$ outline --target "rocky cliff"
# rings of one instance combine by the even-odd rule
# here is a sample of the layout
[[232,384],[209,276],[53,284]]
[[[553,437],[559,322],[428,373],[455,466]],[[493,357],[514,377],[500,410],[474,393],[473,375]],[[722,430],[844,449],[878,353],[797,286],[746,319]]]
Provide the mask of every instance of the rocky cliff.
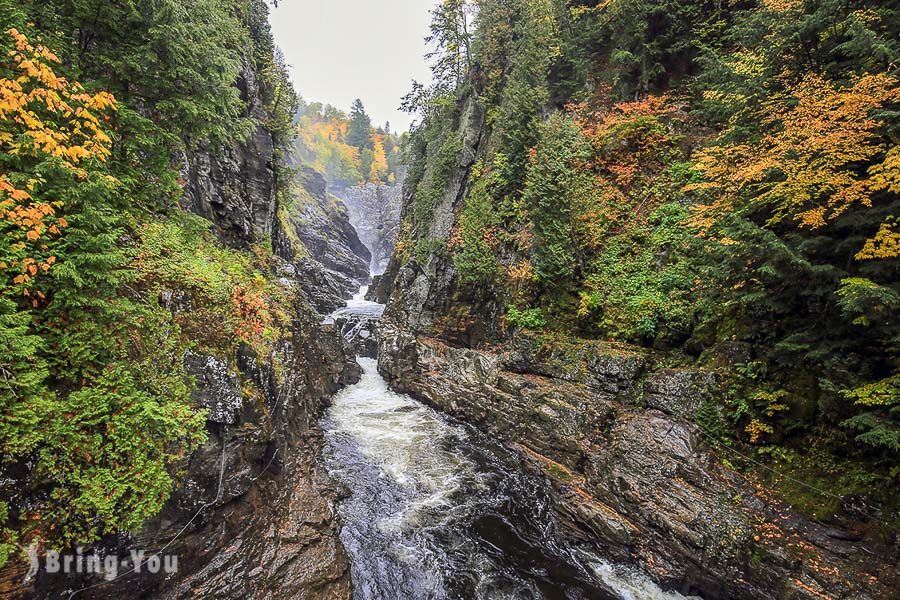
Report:
[[372,274],[379,275],[385,271],[399,235],[402,188],[402,177],[397,183],[388,185],[368,183],[366,185],[349,187],[336,192],[346,206],[350,222],[359,235],[361,241],[371,253],[370,269]]
[[887,598],[898,583],[893,563],[876,548],[850,532],[813,523],[722,465],[706,444],[702,432],[689,421],[704,398],[716,392],[716,376],[693,369],[659,369],[650,353],[625,346],[521,336],[488,351],[454,347],[438,339],[414,335],[383,325],[380,332],[379,370],[399,390],[413,394],[437,408],[482,429],[518,450],[524,462],[552,481],[557,497],[557,514],[570,534],[614,560],[638,565],[667,587],[709,598]]
[[182,206],[212,221],[219,237],[226,244],[242,250],[271,240],[276,252],[291,264],[290,272],[307,284],[300,287],[314,308],[321,313],[327,313],[343,304],[369,277],[370,252],[360,239],[351,223],[351,215],[340,199],[328,193],[324,176],[311,168],[303,166],[290,154],[283,165],[276,165],[275,144],[272,134],[263,124],[266,116],[261,104],[257,81],[250,64],[246,63],[237,84],[250,116],[255,119],[255,127],[245,143],[232,143],[215,151],[202,149],[183,156],[182,176],[186,183]]
[[209,411],[209,441],[186,461],[184,475],[165,510],[127,544],[154,549],[165,544],[166,551],[182,556],[179,574],[164,581],[150,576],[130,575],[97,593],[115,597],[115,588],[133,590],[135,585],[150,594],[171,597],[213,596],[224,598],[349,598],[349,565],[338,538],[332,508],[335,492],[317,462],[323,440],[315,425],[332,393],[358,378],[359,366],[337,330],[320,324],[319,312],[329,311],[343,302],[368,276],[369,253],[357,237],[340,202],[328,194],[323,175],[293,164],[275,165],[273,135],[264,127],[253,70],[247,65],[238,83],[250,114],[260,123],[247,142],[214,157],[204,152],[193,155],[187,189],[191,209],[212,220],[222,239],[240,248],[269,239],[281,259],[282,284],[294,292],[293,323],[270,356],[258,356],[250,348],[241,348],[230,363],[211,355],[187,355],[184,363],[196,380],[195,400]]
[[275,146],[272,134],[262,123],[266,117],[259,95],[259,88],[250,60],[246,59],[237,84],[247,108],[247,114],[254,119],[255,126],[246,143],[232,143],[218,149],[201,149],[184,155],[182,159],[182,178],[185,182],[185,194],[180,205],[212,221],[217,233],[224,242],[234,247],[245,248],[272,236],[276,210]]
[[[419,149],[422,167],[403,192],[403,220],[413,233],[372,288],[371,298],[388,303],[380,341],[379,370],[395,387],[490,433],[518,450],[523,460],[552,480],[558,496],[557,511],[572,536],[616,560],[639,565],[665,586],[711,598],[886,598],[898,583],[893,565],[896,548],[883,548],[849,530],[816,524],[724,466],[719,447],[693,423],[703,399],[722,395],[717,373],[693,369],[665,369],[649,350],[557,336],[559,344],[511,335],[504,318],[509,300],[461,283],[449,251],[469,194],[471,169],[498,144],[477,99],[471,96],[461,98],[451,120],[454,125]],[[499,256],[500,263],[512,263],[509,256]]]
[[350,221],[347,208],[339,198],[329,193],[324,175],[308,167],[295,165],[288,167],[290,181],[286,184],[284,201],[279,208],[275,234],[273,241],[277,253],[294,264],[303,281],[308,282],[304,287],[311,304],[321,313],[325,314],[339,307],[369,279],[370,252],[360,240]]
[[[484,156],[492,142],[483,107],[473,95],[460,101],[452,129],[443,133],[444,141],[421,149],[424,165],[422,175],[407,178],[403,191],[402,218],[404,223],[411,225],[413,239],[406,240],[407,246],[414,246],[417,251],[406,248],[392,256],[384,273],[372,288],[372,297],[388,304],[387,315],[411,331],[428,333],[440,330],[464,343],[477,344],[486,339],[500,337],[499,324],[502,302],[477,286],[460,286],[450,253],[439,250],[446,247],[459,224],[458,218],[470,186],[469,175],[474,164]],[[426,217],[422,215],[420,188],[430,181],[434,188]],[[449,159],[440,161],[438,155],[448,140],[458,140],[458,151],[451,154]]]
[[[317,173],[301,169],[288,195],[277,178],[272,135],[262,123],[254,73],[247,63],[238,84],[256,127],[249,139],[214,152],[201,150],[184,157],[185,196],[183,206],[211,220],[218,238],[233,248],[246,249],[272,239],[281,256],[271,258],[289,301],[289,326],[282,329],[267,354],[241,344],[236,351],[188,352],[182,360],[194,383],[194,402],[208,411],[208,442],[175,466],[176,486],[163,511],[133,534],[106,537],[83,554],[115,555],[126,561],[132,550],[178,556],[178,573],[166,575],[121,569],[111,582],[99,574],[52,575],[42,570],[24,586],[20,585],[28,565],[11,562],[0,575],[0,590],[5,597],[56,598],[74,592],[84,598],[155,597],[278,598],[349,598],[349,567],[337,534],[332,508],[335,492],[317,463],[322,441],[315,424],[332,393],[358,378],[359,368],[336,328],[321,325],[320,312],[338,304],[368,276],[369,253],[356,237],[341,204],[325,193],[324,179]],[[158,300],[173,313],[196,310],[173,289]],[[303,276],[307,272],[319,273],[321,278]],[[297,197],[310,201],[300,207]]]
[[[178,573],[164,575],[151,573],[145,566],[139,574],[120,569],[116,580],[107,582],[98,576],[51,576],[41,572],[24,597],[56,599],[69,589],[89,598],[147,597],[152,598],[350,598],[349,566],[338,536],[332,506],[336,494],[317,462],[323,440],[315,424],[330,394],[358,377],[358,366],[347,353],[336,330],[322,330],[315,315],[298,295],[296,320],[289,336],[279,342],[276,355],[261,358],[245,347],[239,351],[235,366],[214,355],[189,354],[185,359],[189,371],[196,379],[195,401],[209,410],[207,443],[178,466],[182,475],[164,511],[132,536],[111,537],[83,553],[117,554],[124,562],[134,548],[178,557]],[[23,568],[9,575],[10,579],[23,576]]]

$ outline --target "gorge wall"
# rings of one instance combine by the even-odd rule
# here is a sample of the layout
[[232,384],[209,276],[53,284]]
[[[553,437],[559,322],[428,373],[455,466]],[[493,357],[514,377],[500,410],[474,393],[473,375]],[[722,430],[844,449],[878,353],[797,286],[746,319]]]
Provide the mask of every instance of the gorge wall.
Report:
[[[0,595],[6,598],[59,598],[72,593],[85,598],[157,597],[176,598],[350,598],[349,564],[339,540],[332,507],[337,494],[318,462],[323,438],[315,425],[332,393],[359,378],[360,369],[336,328],[321,325],[321,314],[332,310],[369,278],[369,253],[359,240],[340,201],[326,193],[323,175],[294,165],[280,165],[252,62],[245,58],[237,85],[253,128],[245,141],[234,141],[214,150],[201,147],[183,154],[181,175],[185,192],[180,206],[209,220],[220,243],[243,254],[271,242],[275,251],[257,277],[276,277],[286,324],[264,348],[241,342],[203,342],[180,358],[191,385],[192,410],[206,409],[206,443],[171,466],[176,485],[162,511],[133,532],[108,535],[82,552],[127,560],[132,550],[178,556],[178,572],[170,575],[120,567],[116,578],[108,581],[105,573],[52,574],[41,569],[34,578],[25,579],[28,565],[17,556],[0,570]],[[208,308],[193,299],[192,280],[184,288],[172,287],[147,300],[160,305],[176,320],[187,323]],[[17,510],[43,494],[38,474],[21,470],[15,479],[3,478],[4,494],[12,488],[11,505]]]
[[[589,341],[552,333],[527,335],[505,323],[502,299],[482,289],[461,284],[451,256],[440,249],[426,254],[396,253],[370,297],[387,302],[386,323],[380,327],[379,371],[396,390],[409,394],[504,441],[519,452],[524,464],[548,477],[557,493],[557,513],[570,535],[618,561],[638,565],[665,587],[707,598],[886,598],[899,583],[893,566],[896,548],[863,538],[852,527],[820,524],[790,507],[765,488],[748,481],[721,462],[730,456],[695,425],[700,405],[720,403],[725,392],[720,373],[712,369],[666,368],[663,356],[636,346]],[[491,143],[476,99],[462,100],[456,133],[463,143],[433,210],[433,222],[418,233],[421,246],[441,248],[452,236],[471,185],[468,171]],[[718,348],[724,372],[742,359],[742,348]],[[408,187],[404,195],[405,220],[415,210],[413,192]],[[429,160],[426,169],[440,168]]]
[[325,177],[310,167],[294,165],[285,199],[279,211],[274,244],[276,251],[294,265],[300,278],[308,283],[303,286],[312,305],[323,315],[339,307],[369,279],[370,252],[360,239],[350,221],[347,208],[341,200],[328,192]]
[[[91,588],[91,597],[113,598],[137,592],[156,597],[279,598],[346,598],[350,597],[349,566],[338,536],[332,507],[337,495],[319,463],[322,440],[316,424],[332,393],[359,378],[359,368],[337,330],[320,325],[320,314],[334,309],[368,277],[368,252],[359,241],[342,206],[326,193],[322,174],[288,164],[284,181],[278,181],[271,134],[261,122],[266,117],[257,106],[253,71],[247,69],[238,83],[251,115],[260,122],[248,142],[227,148],[220,157],[202,153],[191,156],[187,192],[190,209],[212,220],[221,240],[242,249],[271,237],[279,258],[283,284],[294,293],[292,326],[270,356],[260,356],[248,348],[239,349],[235,362],[206,354],[187,354],[184,363],[197,384],[193,398],[208,411],[209,441],[188,458],[176,488],[165,509],[132,538],[116,540],[115,552],[123,553],[124,548],[161,548],[180,557],[178,575],[165,580],[150,574],[125,576],[111,584]],[[35,595],[51,597],[61,582],[37,580]]]
[[691,420],[703,401],[720,392],[715,374],[693,369],[661,369],[652,353],[616,344],[564,341],[522,334],[492,349],[476,350],[450,345],[446,340],[414,334],[383,325],[380,330],[379,370],[394,387],[483,430],[517,450],[524,464],[550,479],[556,493],[556,513],[568,535],[620,563],[637,565],[668,589],[709,598],[885,598],[897,584],[897,574],[877,545],[863,543],[851,532],[814,523],[723,465],[704,445],[707,440]]
[[[802,6],[785,11],[759,6],[719,14],[686,2],[683,22],[642,13],[638,5],[589,3],[572,10],[567,3],[486,2],[481,4],[463,81],[444,80],[419,105],[422,121],[411,137],[409,175],[403,191],[401,235],[385,272],[370,291],[370,298],[387,303],[380,344],[379,371],[394,386],[516,447],[522,458],[552,481],[559,495],[558,512],[574,537],[624,561],[636,563],[667,586],[709,598],[882,598],[897,588],[896,504],[889,498],[896,487],[896,447],[871,446],[843,420],[855,410],[830,379],[849,373],[835,365],[851,363],[888,390],[897,364],[885,329],[870,363],[855,362],[862,354],[830,343],[854,344],[860,334],[838,315],[824,319],[825,306],[840,295],[832,278],[821,289],[823,303],[811,302],[808,287],[826,263],[849,278],[865,270],[887,289],[897,290],[887,266],[816,254],[805,235],[767,223],[770,208],[758,206],[727,238],[710,241],[689,218],[722,182],[700,177],[705,163],[691,161],[722,124],[714,118],[692,122],[706,98],[727,98],[725,83],[710,93],[711,71],[698,81],[683,74],[704,72],[695,39],[710,34],[707,24],[775,22],[785,36]],[[812,270],[775,274],[764,239],[803,257]],[[684,42],[685,54],[653,54],[661,31]],[[837,485],[845,468],[873,477],[867,485]],[[789,54],[767,53],[751,39],[745,43],[781,69]],[[619,61],[635,52],[653,55],[652,68]],[[891,195],[868,219],[868,231],[897,197]],[[848,229],[822,227],[833,248]],[[883,410],[874,421],[896,431]],[[724,264],[735,271],[710,284]],[[800,463],[806,468],[794,477],[781,475]],[[734,41],[717,39],[728,56]]]

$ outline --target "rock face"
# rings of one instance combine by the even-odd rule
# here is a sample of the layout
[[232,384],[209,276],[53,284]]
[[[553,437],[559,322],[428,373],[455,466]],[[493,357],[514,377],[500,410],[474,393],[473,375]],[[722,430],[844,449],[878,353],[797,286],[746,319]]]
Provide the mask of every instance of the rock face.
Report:
[[183,157],[182,177],[186,182],[183,206],[213,222],[217,233],[226,244],[238,248],[246,248],[271,235],[276,213],[276,186],[273,135],[261,124],[266,115],[261,105],[256,78],[249,62],[246,58],[245,63],[237,83],[242,99],[247,104],[249,116],[257,120],[257,124],[246,143],[231,143],[215,152],[211,150],[199,150]]
[[[371,298],[388,305],[387,315],[412,332],[436,332],[457,344],[476,345],[484,341],[501,337],[499,326],[501,313],[506,311],[507,302],[483,291],[479,286],[459,286],[450,252],[439,251],[412,258],[393,255],[383,275],[371,289]],[[430,221],[415,226],[415,242],[423,248],[442,248],[447,246],[455,228],[470,186],[469,173],[479,159],[484,158],[491,141],[484,109],[476,98],[471,95],[460,100],[455,130],[445,132],[446,136],[458,139],[459,149],[449,167],[436,154],[429,154],[421,180],[427,180],[436,171],[443,171],[440,177],[445,183],[442,192],[434,201],[429,214]],[[409,178],[404,184],[402,213],[404,221],[411,221],[415,214],[416,182]]]
[[336,494],[316,462],[323,440],[314,425],[331,393],[358,378],[359,370],[333,327],[322,331],[316,315],[301,305],[292,335],[280,343],[277,355],[263,362],[246,348],[240,350],[235,370],[214,356],[191,354],[184,361],[197,382],[194,398],[211,410],[208,422],[209,441],[179,465],[183,475],[162,513],[147,523],[135,536],[107,538],[93,551],[127,558],[131,549],[138,548],[153,552],[165,548],[164,554],[178,556],[178,572],[165,576],[147,572],[124,574],[113,582],[81,575],[51,577],[41,571],[28,598],[59,598],[63,591],[91,586],[85,597],[96,598],[144,597],[187,598],[349,598],[349,566],[337,533],[331,506]]
[[296,211],[290,217],[296,234],[313,257],[329,269],[363,281],[367,280],[369,275],[368,262],[371,258],[370,252],[360,240],[355,229],[350,222],[347,209],[340,199],[327,193],[325,176],[308,167],[299,167],[297,175],[301,188],[306,191],[314,202],[296,206]]
[[385,271],[399,235],[402,191],[402,177],[397,183],[388,185],[368,183],[364,186],[356,186],[343,189],[336,192],[346,206],[351,224],[358,233],[361,241],[371,253],[370,271],[378,276]]
[[558,345],[520,336],[490,352],[449,346],[438,340],[401,331],[391,324],[381,323],[379,370],[399,391],[410,393],[443,411],[475,425],[518,449],[526,463],[546,474],[558,494],[558,514],[572,537],[593,545],[611,559],[638,565],[665,586],[709,598],[830,598],[879,599],[888,597],[898,583],[893,562],[852,536],[812,523],[721,465],[700,443],[703,434],[685,419],[716,381],[700,371],[655,370],[646,355],[604,343]]
[[[701,443],[707,439],[691,421],[707,400],[722,393],[716,374],[700,370],[658,368],[650,352],[637,348],[551,336],[544,342],[504,331],[503,313],[510,299],[488,296],[474,286],[460,285],[450,252],[439,251],[395,253],[383,275],[370,287],[369,299],[387,304],[386,319],[379,326],[379,370],[397,391],[407,392],[517,448],[525,462],[551,479],[558,494],[558,512],[571,536],[595,547],[610,558],[639,566],[665,586],[711,598],[886,598],[897,586],[896,551],[857,541],[852,534],[812,523],[723,466]],[[426,142],[424,169],[419,181],[427,181],[433,169],[443,169],[442,193],[434,195],[427,223],[416,209],[416,182],[403,191],[403,218],[414,226],[412,243],[422,248],[447,248],[469,192],[469,170],[497,144],[476,100],[470,96],[459,101],[452,130],[440,133],[460,142],[452,162]],[[721,348],[722,364],[738,362],[745,348]],[[497,256],[500,264],[512,264],[514,256]]]
[[[328,310],[328,303],[337,305],[368,276],[369,253],[357,239],[342,207],[325,193],[324,180],[316,172],[300,172],[298,187],[313,203],[294,213],[294,220],[279,219],[286,209],[278,202],[272,135],[263,127],[255,79],[248,63],[238,84],[251,114],[260,124],[245,144],[234,144],[215,154],[201,150],[184,159],[185,207],[211,220],[218,236],[231,247],[246,248],[270,238],[292,262],[283,263],[281,284],[295,292],[291,330],[284,333],[270,356],[258,356],[246,346],[230,357],[188,353],[184,358],[186,368],[196,381],[194,401],[209,410],[207,443],[175,466],[176,487],[161,513],[135,534],[107,537],[83,554],[118,555],[124,561],[136,549],[178,556],[178,572],[168,575],[118,570],[120,577],[110,582],[95,574],[51,575],[42,569],[26,588],[21,587],[25,566],[7,568],[0,577],[0,591],[15,590],[14,597],[56,599],[79,589],[78,598],[285,598],[342,599],[350,597],[349,564],[339,540],[332,505],[337,494],[317,463],[323,440],[315,425],[332,393],[359,378],[359,368],[337,327],[320,325],[322,319],[313,309]],[[159,300],[173,312],[193,310],[178,289]],[[293,248],[278,241],[300,241]]]
[[381,318],[356,315],[339,315],[334,318],[334,323],[344,340],[353,350],[357,356],[369,358],[378,358],[378,338]]
[[[544,342],[503,330],[503,314],[509,299],[485,296],[476,286],[461,286],[449,252],[395,253],[386,270],[371,286],[369,298],[388,305],[379,330],[379,370],[395,389],[415,395],[435,407],[484,430],[518,449],[526,463],[547,475],[558,494],[558,512],[572,537],[594,546],[611,559],[638,565],[663,585],[709,598],[885,598],[898,584],[890,551],[852,540],[854,535],[814,524],[726,468],[700,443],[707,438],[691,421],[706,400],[722,393],[716,374],[700,370],[658,368],[650,352],[637,348],[549,336]],[[442,135],[455,136],[460,146],[452,165],[427,146],[423,182],[431,169],[444,168],[443,193],[434,199],[430,223],[422,222],[415,209],[415,189],[404,189],[403,217],[415,225],[413,243],[425,248],[444,248],[451,238],[468,193],[470,169],[496,142],[475,98],[463,98],[456,109],[455,129]],[[512,257],[499,256],[498,262],[511,265]],[[739,356],[739,347],[722,353]]]
[[[183,157],[182,178],[186,181],[183,207],[210,220],[220,239],[231,247],[245,249],[271,239],[276,253],[294,264],[295,271],[304,275],[301,279],[308,300],[322,315],[338,307],[369,279],[370,252],[360,240],[351,224],[347,209],[339,199],[327,192],[324,176],[289,159],[282,170],[283,182],[276,177],[275,150],[272,134],[262,124],[266,117],[259,98],[255,74],[247,62],[238,81],[242,99],[247,103],[248,115],[256,120],[257,126],[244,144],[233,143],[216,150],[199,150]],[[282,190],[281,198],[277,198],[276,190]]]
[[294,166],[293,182],[287,188],[287,198],[280,210],[274,243],[279,255],[295,263],[299,271],[316,281],[316,286],[305,286],[311,290],[310,299],[314,307],[323,315],[338,307],[369,280],[370,252],[360,240],[349,219],[347,209],[339,198],[328,193],[325,177],[310,167]]

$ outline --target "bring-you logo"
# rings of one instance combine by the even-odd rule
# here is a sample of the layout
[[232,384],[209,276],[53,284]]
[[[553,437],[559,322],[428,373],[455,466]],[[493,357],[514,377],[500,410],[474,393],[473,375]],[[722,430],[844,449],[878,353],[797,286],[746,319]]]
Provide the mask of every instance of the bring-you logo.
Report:
[[61,552],[54,550],[48,550],[41,556],[37,545],[32,545],[26,549],[30,565],[22,583],[27,586],[42,571],[48,574],[89,574],[98,575],[109,581],[131,573],[170,574],[178,572],[178,555],[155,553],[139,549],[132,549],[126,557],[113,554],[103,554],[93,551],[86,553],[82,547],[75,548],[73,552]]

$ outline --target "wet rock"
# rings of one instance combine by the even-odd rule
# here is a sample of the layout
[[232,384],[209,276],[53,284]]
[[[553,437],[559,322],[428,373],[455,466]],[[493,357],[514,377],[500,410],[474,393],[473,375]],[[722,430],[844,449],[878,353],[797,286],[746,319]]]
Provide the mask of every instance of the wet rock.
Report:
[[132,536],[112,536],[96,546],[98,551],[126,558],[131,549],[159,550],[178,557],[178,573],[165,576],[147,572],[125,574],[121,579],[107,583],[88,575],[56,576],[40,574],[29,598],[57,598],[62,590],[93,586],[89,598],[116,599],[123,597],[174,598],[214,597],[227,599],[262,598],[350,598],[349,565],[340,543],[332,505],[338,495],[317,463],[323,440],[315,426],[330,395],[340,387],[359,379],[360,371],[335,329],[320,329],[314,312],[298,308],[298,321],[291,337],[276,345],[276,356],[259,357],[248,347],[239,348],[235,370],[215,356],[188,354],[184,361],[197,380],[197,398],[211,408],[207,442],[179,465],[177,485],[163,511]]
[[[421,265],[417,259],[393,256],[377,286],[372,287],[372,299],[388,305],[388,314],[397,323],[409,330],[430,335],[446,332],[458,345],[475,346],[483,341],[500,336],[499,315],[506,309],[493,294],[486,294],[477,286],[456,287],[457,277],[450,253],[436,252],[430,254]],[[460,103],[456,129],[442,133],[446,137],[455,136],[460,142],[460,149],[451,168],[437,166],[445,162],[434,160],[427,161],[425,178],[435,168],[447,169],[439,178],[446,182],[430,213],[430,224],[417,233],[419,243],[436,247],[445,246],[450,238],[460,210],[460,204],[470,184],[469,174],[482,152],[485,143],[486,115],[484,108],[474,96],[467,96]],[[403,215],[414,210],[415,190],[408,186],[403,189]],[[440,147],[438,142],[430,151]]]
[[232,425],[237,423],[243,405],[243,401],[237,376],[229,370],[228,365],[223,361],[213,356],[196,354],[189,352],[184,357],[185,367],[189,375],[193,376],[197,382],[193,395],[194,400],[197,404],[208,411],[207,420],[212,423]]
[[377,358],[378,344],[377,340],[380,318],[352,315],[344,315],[335,318],[335,324],[346,343],[352,348],[356,355],[369,358]]
[[371,252],[370,268],[373,274],[381,274],[386,270],[399,234],[403,178],[401,177],[396,183],[387,185],[383,184],[368,183],[363,186],[357,186],[336,190],[336,195],[343,201],[347,208],[350,222],[358,233],[361,241]]
[[310,259],[300,259],[294,263],[297,271],[296,281],[299,288],[308,303],[321,315],[326,315],[345,305],[346,299],[351,297],[359,288],[358,281],[343,274],[328,270],[320,262]]
[[[416,336],[390,322],[381,325],[379,371],[394,386],[518,448],[525,463],[545,473],[557,491],[557,512],[570,536],[598,547],[605,555],[634,563],[666,587],[710,598],[770,598],[815,599],[834,597],[875,600],[888,597],[897,580],[892,560],[870,545],[810,521],[776,500],[758,495],[757,489],[723,466],[701,445],[697,428],[682,416],[692,414],[698,399],[716,387],[715,378],[700,371],[669,369],[648,373],[645,386],[639,385],[648,364],[639,353],[605,352],[598,361],[590,343],[584,349],[585,360],[569,367],[555,362],[562,352],[514,342],[494,352],[451,347],[438,339]],[[643,408],[622,389],[644,390],[649,408]]]
[[621,392],[630,390],[638,377],[646,366],[646,360],[644,356],[634,352],[624,352],[611,349],[605,351],[601,350],[591,354],[587,359],[590,378],[589,385],[605,392],[617,394]]
[[358,286],[368,280],[371,254],[358,237],[350,222],[346,207],[341,200],[327,192],[324,176],[311,168],[301,166],[296,173],[296,198],[292,199],[286,211],[289,225],[306,250],[327,269],[344,275],[356,281]]
[[557,510],[563,517],[563,523],[577,523],[578,527],[572,527],[570,533],[575,538],[588,543],[594,543],[598,540],[606,541],[605,556],[611,559],[625,560],[629,559],[627,549],[633,542],[638,530],[619,513],[598,501],[586,498],[574,490],[563,488],[560,493]]
[[228,245],[238,248],[247,248],[271,235],[276,212],[274,146],[272,134],[261,122],[266,118],[259,97],[259,90],[249,57],[246,57],[237,83],[243,101],[248,105],[248,114],[260,120],[245,142],[231,142],[216,150],[205,147],[182,156],[182,177],[186,182],[182,206],[213,222],[218,236]]
[[583,383],[596,393],[617,395],[622,398],[629,397],[634,390],[634,384],[647,367],[647,358],[642,352],[605,342],[595,341],[582,341],[574,343],[564,340],[545,341],[531,333],[519,332],[506,344],[507,356],[507,368],[514,371],[538,374],[575,383]]
[[309,167],[294,164],[294,174],[286,195],[285,205],[280,207],[277,221],[274,225],[272,243],[276,254],[293,264],[297,272],[297,281],[309,302],[321,315],[325,315],[344,304],[369,278],[370,253],[360,240],[350,223],[346,208],[340,199],[328,193],[324,176]]
[[232,247],[246,248],[270,235],[276,205],[273,174],[274,166],[274,147],[271,135],[264,127],[258,125],[245,144],[228,144],[218,154],[210,150],[198,151],[184,157],[185,165],[183,172],[188,183],[185,189],[186,193],[183,205],[188,209],[214,222],[221,239]]

